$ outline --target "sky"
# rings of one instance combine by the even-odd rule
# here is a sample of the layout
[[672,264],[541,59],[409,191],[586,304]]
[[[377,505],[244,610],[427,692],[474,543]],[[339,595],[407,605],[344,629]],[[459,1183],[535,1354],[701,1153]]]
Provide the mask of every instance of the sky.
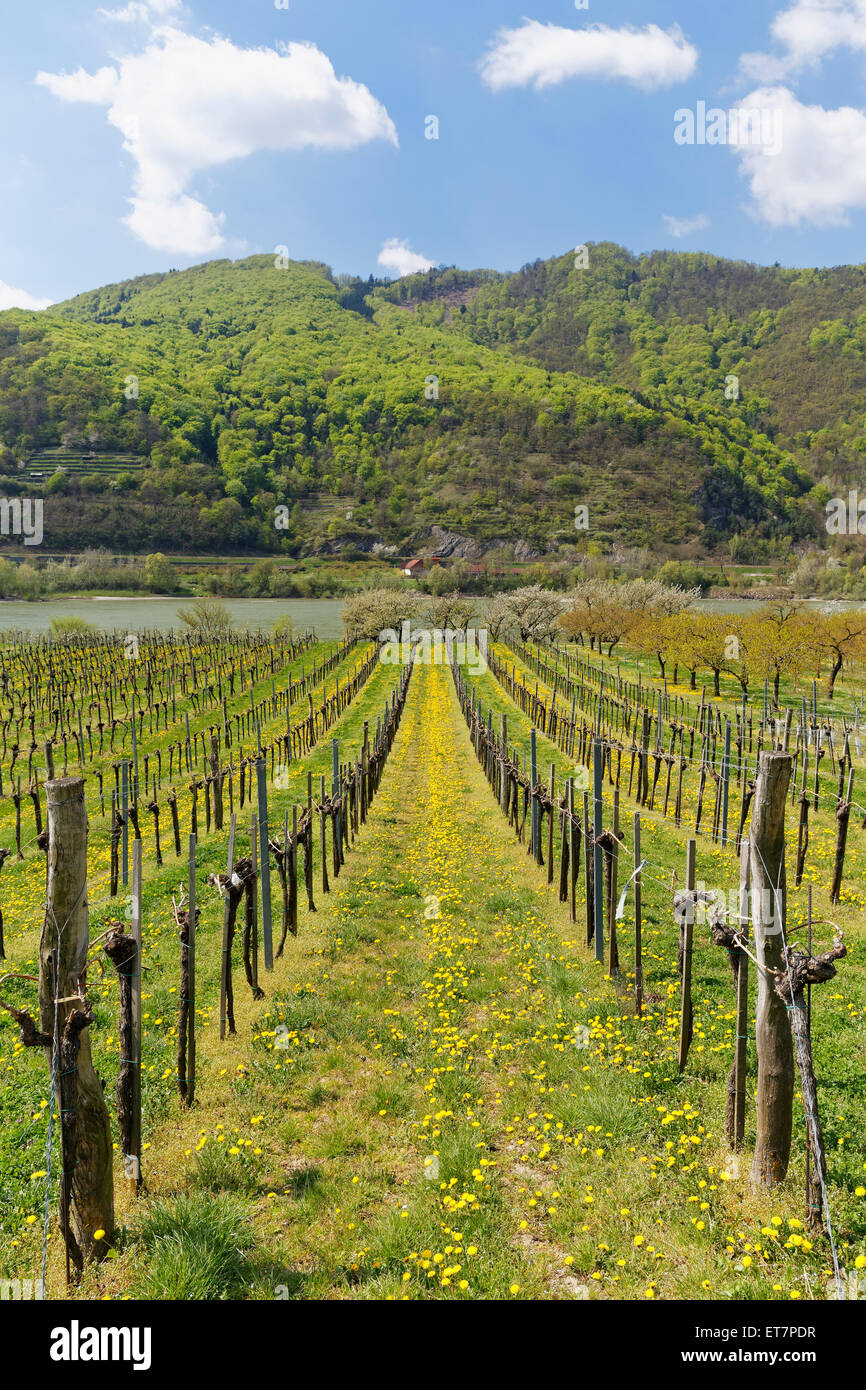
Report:
[[866,0],[514,0],[114,0],[50,0],[14,5],[6,1],[0,73],[0,307],[39,308],[80,292],[140,274],[267,251],[327,262],[336,272],[393,277],[434,264],[507,270],[596,241],[617,241],[634,252],[670,248],[783,265],[835,265],[866,261]]

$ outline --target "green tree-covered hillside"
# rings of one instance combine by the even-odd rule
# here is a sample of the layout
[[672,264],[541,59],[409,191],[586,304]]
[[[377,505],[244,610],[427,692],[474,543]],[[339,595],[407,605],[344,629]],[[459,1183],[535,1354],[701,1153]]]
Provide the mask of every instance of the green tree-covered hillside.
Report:
[[[515,276],[448,269],[390,284],[337,277],[318,262],[277,267],[272,256],[215,262],[105,287],[39,313],[0,313],[0,467],[4,495],[45,493],[45,545],[69,550],[98,543],[125,550],[303,553],[380,545],[418,549],[435,525],[482,542],[521,541],[542,553],[589,539],[673,547],[688,543],[711,550],[732,534],[810,536],[820,529],[822,515],[812,454],[803,442],[805,404],[791,405],[782,358],[785,313],[797,317],[790,335],[794,359],[810,313],[813,366],[827,378],[820,429],[852,450],[858,355],[857,284],[866,302],[863,271],[832,272],[851,287],[820,296],[817,272],[767,271],[689,256],[633,258],[608,246],[590,249],[590,270],[575,271],[572,256],[530,267]],[[740,370],[740,400],[724,398],[725,375]],[[589,507],[590,532],[575,531],[577,505]],[[842,330],[826,326],[833,296]],[[762,376],[742,364],[760,353]]]

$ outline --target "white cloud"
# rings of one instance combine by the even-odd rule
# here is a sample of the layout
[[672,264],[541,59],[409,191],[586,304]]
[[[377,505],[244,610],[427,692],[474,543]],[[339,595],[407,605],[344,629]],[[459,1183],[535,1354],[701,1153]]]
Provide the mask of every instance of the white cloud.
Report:
[[698,50],[688,42],[677,24],[666,32],[652,23],[639,30],[632,27],[616,29],[600,25],[573,29],[526,19],[520,28],[500,30],[480,65],[483,80],[492,90],[533,85],[539,89],[576,77],[620,78],[644,89],[663,87],[688,78],[697,66]]
[[145,23],[174,13],[183,8],[183,0],[132,0],[124,8],[115,10],[100,8],[96,12],[99,17],[115,22],[132,23],[136,22]]
[[742,100],[741,106],[780,109],[783,138],[776,153],[756,144],[732,142],[743,174],[748,178],[756,212],[772,226],[792,226],[804,223],[820,226],[848,225],[850,210],[866,206],[866,112],[849,106],[831,110],[801,103],[787,87],[758,89]]
[[706,214],[699,214],[691,218],[681,219],[674,216],[664,215],[663,219],[671,235],[677,239],[689,236],[695,232],[706,228],[711,224]]
[[407,240],[398,238],[393,238],[386,241],[378,257],[378,264],[387,270],[392,271],[399,277],[432,269],[434,263],[421,254],[412,251]]
[[48,307],[53,301],[49,299],[36,297],[23,290],[14,288],[0,280],[0,311],[15,308],[27,310],[42,310]]
[[750,79],[765,82],[775,82],[794,76],[807,67],[816,65],[840,47],[866,53],[866,0],[794,0],[790,7],[777,13],[771,25],[771,36],[782,51],[776,54],[746,53],[741,56],[740,65],[742,73]]
[[63,101],[106,105],[108,122],[124,135],[124,146],[136,163],[128,225],[135,235],[157,250],[190,255],[208,254],[223,244],[222,214],[215,214],[187,190],[199,171],[259,152],[303,149],[350,150],[378,138],[397,144],[396,130],[385,108],[363,84],[336,75],[329,58],[311,43],[290,43],[282,49],[243,49],[220,37],[204,41],[172,27],[152,33],[143,51],[90,74],[81,69],[71,74],[38,73],[36,80]]
[[136,197],[131,200],[133,209],[125,221],[136,236],[148,246],[169,254],[180,250],[196,255],[204,255],[217,250],[224,245],[222,227],[225,221],[225,213],[214,214],[201,202],[184,194],[179,196],[165,199]]

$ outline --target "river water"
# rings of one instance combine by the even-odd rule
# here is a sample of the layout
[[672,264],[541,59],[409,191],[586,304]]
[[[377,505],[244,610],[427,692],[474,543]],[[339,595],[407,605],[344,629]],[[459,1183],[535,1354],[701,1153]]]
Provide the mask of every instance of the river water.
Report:
[[[90,597],[27,602],[16,600],[0,601],[0,630],[30,631],[35,634],[49,632],[52,617],[80,617],[103,631],[181,630],[184,626],[178,617],[178,609],[190,607],[192,600],[154,597]],[[342,637],[341,613],[344,599],[226,599],[226,604],[237,626],[250,629],[269,628],[283,615],[291,616],[296,634],[312,629],[324,641]],[[760,605],[757,601],[706,599],[697,604],[700,608],[724,613],[756,611]],[[809,606],[829,608],[863,608],[863,602],[808,600]]]
[[[181,630],[184,626],[178,617],[178,609],[190,607],[192,600],[154,597],[94,597],[61,599],[32,602],[14,600],[0,601],[0,630],[17,629],[37,634],[49,632],[52,617],[80,617],[103,631]],[[271,628],[278,618],[287,615],[291,618],[296,634],[313,629],[321,639],[332,640],[342,636],[341,612],[344,599],[226,599],[225,603],[238,628]]]

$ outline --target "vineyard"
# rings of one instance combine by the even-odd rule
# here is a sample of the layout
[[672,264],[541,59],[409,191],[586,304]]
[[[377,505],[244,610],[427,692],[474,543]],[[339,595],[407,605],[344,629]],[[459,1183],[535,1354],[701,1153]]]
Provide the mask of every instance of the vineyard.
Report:
[[46,1298],[279,1299],[825,1300],[866,1295],[866,999],[862,915],[866,882],[866,778],[859,703],[846,688],[829,714],[811,682],[783,681],[781,704],[653,680],[583,647],[497,638],[483,663],[383,660],[374,641],[329,642],[277,632],[6,641],[0,663],[0,1279],[20,1297],[43,1285]]

